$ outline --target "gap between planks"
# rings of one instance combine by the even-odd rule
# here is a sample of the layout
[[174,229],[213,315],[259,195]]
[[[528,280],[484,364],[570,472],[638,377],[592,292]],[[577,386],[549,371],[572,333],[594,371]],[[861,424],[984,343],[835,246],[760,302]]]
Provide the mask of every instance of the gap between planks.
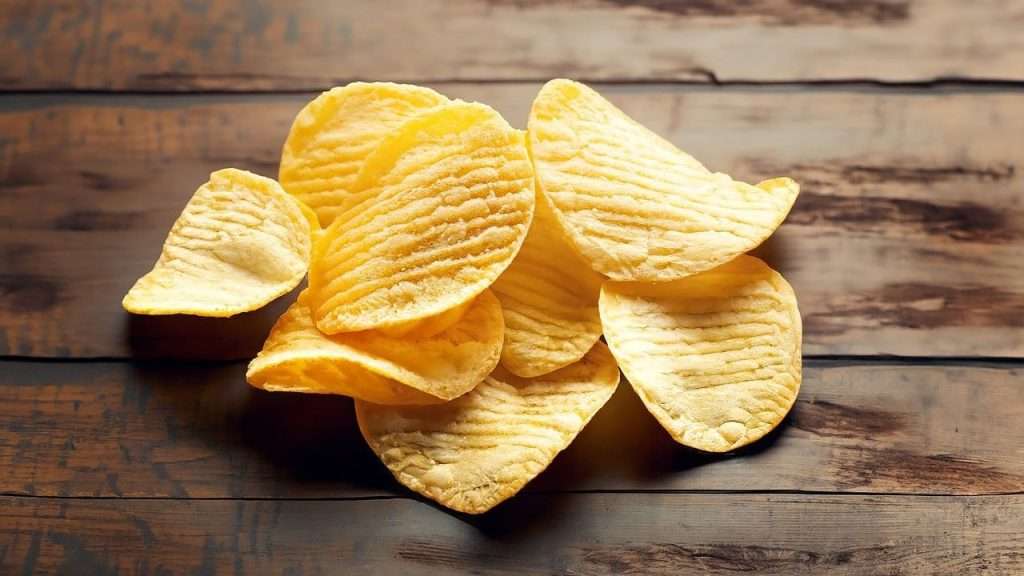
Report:
[[[709,81],[687,80],[654,77],[641,79],[588,78],[584,76],[573,76],[572,79],[597,87],[675,87],[693,90],[768,89],[786,89],[804,91],[865,91],[881,93],[899,93],[903,92],[934,93],[1009,92],[1024,91],[1024,80],[958,77],[952,76],[919,81],[891,81],[862,78],[828,79],[793,81],[735,80],[721,81],[708,71]],[[334,86],[339,86],[358,81],[371,82],[372,78],[337,78],[317,89],[305,87],[296,89],[276,88],[264,90],[192,89],[183,90],[161,89],[24,89],[0,90],[0,98],[24,96],[72,97],[85,96],[115,97],[122,96],[234,96],[315,95]],[[440,87],[454,85],[470,86],[543,84],[553,77],[524,77],[514,79],[492,78],[439,78],[427,80],[405,79],[387,81]]]
[[[520,495],[666,495],[670,496],[705,495],[766,495],[823,496],[896,498],[932,498],[947,499],[1019,496],[1024,496],[1024,491],[1009,491],[969,493],[942,492],[938,493],[851,491],[784,489],[755,489],[751,490],[735,489],[625,489],[531,490],[527,487]],[[384,495],[295,497],[291,496],[242,497],[232,496],[216,497],[184,496],[50,495],[41,495],[10,491],[0,492],[0,498],[48,500],[95,501],[200,501],[223,502],[348,502],[386,500],[428,501],[424,498],[412,493]]]
[[[900,366],[974,367],[979,368],[1011,368],[1024,367],[1024,357],[976,356],[909,356],[897,355],[814,354],[803,356],[804,366],[813,367]],[[160,364],[173,363],[177,365],[198,366],[219,366],[248,363],[250,358],[212,359],[144,358],[106,356],[60,357],[13,355],[0,355],[0,363],[12,362],[58,364],[97,364],[101,363],[118,364]]]

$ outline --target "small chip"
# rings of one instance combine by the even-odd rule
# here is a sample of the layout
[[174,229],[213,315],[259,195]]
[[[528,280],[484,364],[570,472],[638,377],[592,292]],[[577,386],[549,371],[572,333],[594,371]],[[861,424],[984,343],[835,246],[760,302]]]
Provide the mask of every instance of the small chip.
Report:
[[297,302],[277,321],[258,356],[249,365],[247,380],[251,385],[270,391],[282,391],[339,394],[383,404],[429,404],[454,399],[478,385],[498,363],[503,335],[503,323],[499,302],[489,290],[472,301],[458,321],[442,331],[426,336],[411,334],[396,338],[373,330],[328,336],[315,329],[307,302],[308,292],[304,291]]
[[682,280],[659,284],[606,282],[601,291],[600,310],[606,339],[625,375],[650,412],[678,443],[705,451],[724,452],[746,445],[764,436],[783,420],[795,401],[801,381],[801,320],[794,291],[781,275],[756,258],[744,255],[722,266]]
[[502,365],[514,374],[523,377],[540,376],[576,362],[590,350],[601,334],[601,324],[598,309],[598,301],[602,279],[570,248],[550,210],[542,199],[538,198],[533,222],[522,248],[507,270],[501,275],[492,287],[501,302],[505,321],[505,342],[502,351]]
[[525,379],[514,376],[500,367],[471,392],[452,402],[434,406],[384,406],[356,401],[356,412],[360,428],[369,445],[401,484],[456,511],[474,514],[485,512],[513,495],[548,466],[559,452],[565,449],[612,395],[619,381],[619,372],[606,346],[599,341],[580,362],[541,377]]
[[710,172],[697,161],[630,118],[590,88],[567,80],[553,80],[543,87],[533,103],[528,126],[528,137],[540,191],[552,204],[556,216],[574,246],[593,269],[617,281],[671,281],[718,266],[759,245],[782,223],[794,202],[800,188],[789,178],[770,180],[754,186],[733,180],[725,174]]
[[323,226],[328,226],[342,209],[365,159],[391,133],[407,120],[428,109],[449,102],[446,97],[428,88],[401,84],[356,82],[324,92],[304,107],[295,118],[282,152],[279,179],[285,189],[313,208]]
[[534,208],[533,175],[522,133],[511,128],[497,112],[481,104],[452,101],[409,121],[382,143],[366,161],[354,187],[357,195],[316,243],[310,274],[310,303],[317,328],[328,334],[398,326],[459,307],[490,286],[512,261],[525,238]]
[[212,173],[209,181],[197,190],[171,229],[157,263],[151,271],[138,280],[123,299],[123,307],[129,312],[148,315],[181,314],[216,317],[227,317],[259,308],[296,287],[305,275],[310,259],[312,235],[319,227],[314,215],[284,191],[276,181],[238,169],[224,169]]

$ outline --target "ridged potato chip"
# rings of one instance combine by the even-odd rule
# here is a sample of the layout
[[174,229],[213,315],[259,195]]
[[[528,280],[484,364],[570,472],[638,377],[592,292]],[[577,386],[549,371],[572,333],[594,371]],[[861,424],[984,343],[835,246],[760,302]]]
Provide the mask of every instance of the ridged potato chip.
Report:
[[326,336],[314,327],[305,290],[273,327],[261,353],[248,365],[247,382],[264,390],[340,394],[381,404],[431,404],[453,399],[469,391],[484,379],[498,363],[502,341],[503,323],[499,302],[489,290],[474,299],[457,322],[444,330],[429,336],[408,335],[395,337],[373,331],[368,331]]
[[310,302],[318,329],[328,334],[393,326],[440,314],[463,304],[490,286],[512,261],[526,235],[534,208],[533,175],[522,133],[511,128],[499,114],[481,103],[451,102],[410,120],[381,144],[367,160],[354,187],[358,195],[347,210],[338,215],[316,244],[310,275]]
[[475,300],[471,300],[463,304],[437,315],[422,319],[410,321],[378,329],[378,332],[394,337],[426,337],[434,335],[446,329],[459,321]]
[[725,174],[708,172],[699,162],[634,121],[589,87],[567,80],[551,80],[540,91],[532,106],[528,126],[529,143],[541,194],[551,205],[575,248],[596,271],[619,281],[667,281],[682,278],[717,266],[757,246],[781,224],[799,193],[798,184],[787,178],[769,180],[754,186],[733,180]]
[[446,97],[428,88],[404,84],[356,82],[324,92],[304,107],[296,116],[283,148],[280,164],[279,179],[284,188],[314,209],[322,225],[327,227],[342,209],[365,159],[391,133],[407,120],[428,109],[449,102]]
[[556,455],[568,445],[612,395],[619,381],[619,372],[606,346],[599,341],[580,362],[538,378],[521,379],[499,368],[471,392],[452,402],[434,406],[410,407],[382,406],[360,401],[356,402],[357,419],[364,438],[401,484],[456,511],[474,514],[485,512],[516,493],[550,464]]
[[782,421],[795,401],[801,381],[801,320],[794,291],[781,275],[756,258],[743,255],[721,267],[681,280],[662,284],[606,282],[601,290],[600,309],[606,339],[624,374],[651,413],[678,443],[702,450],[723,453],[760,439]]
[[501,303],[505,321],[505,340],[500,363],[512,373],[522,377],[540,376],[576,362],[586,354],[602,334],[598,307],[598,300],[602,280],[571,248],[563,237],[559,225],[543,202],[538,201],[533,222],[520,251],[509,267],[491,287]]
[[314,215],[284,191],[276,181],[238,169],[224,169],[212,173],[209,180],[195,192],[169,233],[158,261],[151,271],[138,280],[123,299],[123,308],[138,315],[185,314],[215,317],[227,317],[259,308],[296,287],[305,275],[309,263],[313,232],[319,228]]

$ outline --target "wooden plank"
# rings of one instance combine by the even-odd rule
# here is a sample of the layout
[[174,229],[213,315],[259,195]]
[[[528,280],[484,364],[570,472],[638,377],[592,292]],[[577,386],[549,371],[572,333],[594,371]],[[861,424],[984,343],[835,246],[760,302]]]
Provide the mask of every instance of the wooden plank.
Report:
[[[2,366],[0,400],[0,493],[44,496],[254,498],[364,497],[406,494],[363,443],[348,398],[262,392],[244,384],[242,365],[190,365],[102,363],[67,364],[7,361]],[[808,366],[798,403],[789,419],[772,436],[735,455],[703,455],[675,444],[646,411],[626,383],[570,447],[526,490],[533,491],[624,490],[709,490],[812,491],[929,494],[986,494],[1024,491],[1023,368],[895,366]]]
[[338,501],[167,501],[0,498],[0,570],[5,573],[174,574],[248,574],[397,573],[409,575],[447,573],[498,574],[842,574],[1015,574],[1024,571],[1020,535],[1024,528],[1024,496],[946,497],[713,494],[574,494],[570,495],[532,495],[508,503],[482,517],[457,516],[414,500]]
[[429,80],[535,80],[566,76],[595,80],[684,81],[692,82],[845,80],[924,81],[949,77],[1024,81],[1024,38],[1019,32],[1024,16],[1024,4],[994,0],[951,3],[946,0],[851,0],[843,2],[798,0],[755,0],[738,4],[729,0],[678,1],[570,0],[539,2],[520,0],[397,0],[392,2],[313,0],[283,3],[219,0],[201,2],[38,0],[0,1],[0,85],[2,89],[179,90],[277,90],[320,89],[352,79]]
[[[875,354],[1024,357],[1024,223],[1024,149],[1017,144],[1024,129],[1024,94],[1011,91],[949,91],[726,89],[653,85],[600,88],[625,110],[715,168],[751,180],[789,173],[803,182],[803,193],[787,223],[758,251],[795,285],[805,322],[806,354]],[[285,305],[233,320],[128,317],[120,308],[120,298],[156,258],[167,229],[196,187],[215,169],[232,165],[274,175],[280,147],[293,116],[309,95],[226,96],[8,97],[0,99],[0,270],[0,354],[57,357],[108,357],[247,358],[256,352],[274,317]],[[491,102],[513,122],[522,126],[537,84],[459,85],[442,87],[449,95]]]

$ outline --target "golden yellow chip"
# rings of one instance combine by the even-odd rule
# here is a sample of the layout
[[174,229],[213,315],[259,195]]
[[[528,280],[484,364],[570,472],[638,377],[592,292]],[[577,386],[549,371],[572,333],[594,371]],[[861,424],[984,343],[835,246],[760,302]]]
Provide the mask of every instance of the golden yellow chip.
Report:
[[155,267],[135,283],[123,300],[123,308],[135,314],[189,314],[202,316],[225,317],[257,309],[296,287],[305,275],[309,262],[313,230],[318,229],[314,214],[307,211],[274,180],[236,169],[224,169],[212,173],[209,181],[197,190],[171,229]]
[[743,255],[720,267],[682,280],[660,284],[606,282],[601,290],[600,309],[606,339],[625,375],[646,406],[677,442],[694,448],[714,452],[728,451],[758,440],[780,423],[795,402],[801,380],[801,321],[794,292],[784,278],[757,258]]
[[295,118],[282,152],[279,175],[280,182],[285,189],[313,208],[323,226],[328,226],[341,209],[367,156],[376,149],[382,140],[406,121],[423,111],[447,102],[447,98],[428,88],[401,84],[356,82],[324,92],[304,107]]
[[572,244],[593,269],[617,281],[672,281],[714,267],[756,247],[781,224],[799,193],[797,184],[788,178],[770,180],[754,186],[733,180],[725,174],[711,173],[697,161],[631,119],[589,87],[566,80],[553,80],[543,87],[533,103],[528,126],[528,137],[541,194],[551,203]]
[[466,303],[446,311],[438,315],[418,320],[409,321],[401,324],[379,328],[378,332],[394,337],[428,337],[441,332],[461,320],[467,310],[475,300],[471,300]]
[[382,404],[429,404],[453,399],[474,388],[497,365],[502,341],[503,323],[499,302],[490,291],[486,291],[472,301],[459,321],[442,331],[428,336],[410,335],[398,338],[375,331],[368,331],[327,336],[314,327],[304,290],[297,302],[278,320],[258,356],[249,365],[247,380],[253,386],[271,391],[284,391],[341,394]]
[[533,222],[520,251],[509,267],[491,287],[501,302],[505,323],[505,342],[502,351],[502,365],[514,374],[523,377],[534,377],[548,373],[578,361],[590,350],[601,334],[598,300],[602,279],[570,248],[553,216],[543,202],[538,199]]
[[451,102],[407,122],[368,158],[355,186],[359,194],[346,211],[338,215],[316,245],[310,276],[310,302],[318,329],[328,334],[394,326],[440,314],[463,304],[490,286],[512,261],[526,235],[534,208],[533,176],[522,133],[511,128],[499,114],[483,104]]
[[366,441],[400,483],[425,496],[455,510],[473,514],[485,512],[516,493],[530,480],[539,474],[575,437],[612,395],[619,381],[619,372],[606,346],[599,341],[580,362],[538,378],[522,379],[510,374],[500,367],[473,391],[452,402],[434,406],[408,407],[383,406],[357,401],[356,411],[360,428]]

